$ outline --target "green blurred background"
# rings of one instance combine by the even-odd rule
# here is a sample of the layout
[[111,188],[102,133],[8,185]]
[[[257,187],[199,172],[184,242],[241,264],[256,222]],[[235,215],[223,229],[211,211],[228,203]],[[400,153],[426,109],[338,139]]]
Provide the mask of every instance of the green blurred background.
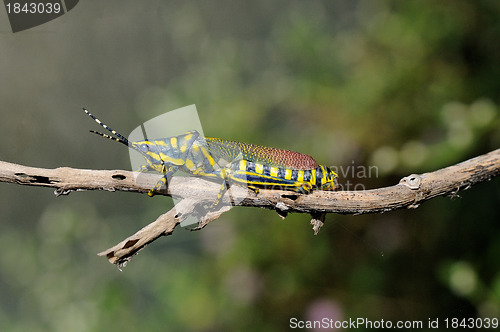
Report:
[[[128,150],[87,132],[99,127],[80,111],[84,105],[115,129],[126,134],[145,121],[176,108],[196,103],[205,134],[312,154],[320,163],[344,169],[340,182],[347,189],[375,188],[394,184],[407,174],[433,171],[500,147],[500,2],[492,0],[460,1],[156,1],[123,1],[81,2],[65,16],[33,29],[12,35],[5,11],[0,10],[0,160],[53,169],[59,166],[96,169],[130,169]],[[459,193],[460,198],[438,197],[415,209],[363,216],[329,215],[318,236],[314,236],[307,215],[291,214],[284,222],[274,211],[236,207],[198,233],[177,229],[173,236],[160,239],[147,247],[121,272],[96,253],[124,239],[172,207],[171,199],[119,192],[80,192],[56,198],[50,189],[0,183],[0,331],[150,331],[289,330],[289,318],[318,319],[427,320],[431,318],[500,317],[500,181],[495,179]],[[368,178],[350,171],[373,165],[378,170]]]

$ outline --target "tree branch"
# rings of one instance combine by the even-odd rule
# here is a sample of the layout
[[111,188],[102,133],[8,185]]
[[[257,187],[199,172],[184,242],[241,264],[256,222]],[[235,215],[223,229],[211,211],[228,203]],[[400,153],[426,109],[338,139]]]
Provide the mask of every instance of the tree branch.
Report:
[[[492,178],[500,174],[500,148],[489,153],[443,169],[418,175],[413,174],[402,179],[397,185],[377,189],[361,191],[340,191],[334,192],[316,191],[308,195],[303,195],[287,191],[275,190],[261,190],[257,195],[252,191],[233,185],[224,197],[221,206],[215,211],[202,208],[211,204],[221,185],[200,178],[188,177],[175,177],[170,181],[168,189],[159,193],[182,199],[171,210],[123,241],[98,255],[105,255],[112,264],[124,265],[135,254],[149,243],[161,236],[171,234],[176,226],[189,216],[196,216],[199,220],[198,230],[228,211],[231,205],[260,207],[276,210],[283,218],[290,212],[309,213],[312,217],[311,221],[316,234],[324,221],[325,213],[357,214],[385,212],[403,208],[416,208],[424,201],[440,195],[456,195],[457,191],[467,189],[475,184]],[[146,193],[155,185],[160,175],[143,173],[136,179],[137,173],[120,170],[86,170],[63,167],[54,169],[46,169],[29,167],[0,161],[0,181],[25,185],[53,187],[57,196],[80,190],[116,190]]]

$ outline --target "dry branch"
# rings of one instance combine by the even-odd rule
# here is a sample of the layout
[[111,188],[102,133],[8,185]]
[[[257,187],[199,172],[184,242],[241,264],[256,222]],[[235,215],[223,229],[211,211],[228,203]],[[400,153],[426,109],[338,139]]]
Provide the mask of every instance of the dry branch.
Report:
[[[187,177],[175,177],[169,184],[169,188],[160,193],[182,199],[172,210],[162,215],[155,221],[113,247],[99,254],[106,256],[111,263],[121,265],[126,263],[133,255],[160,236],[171,234],[176,226],[191,214],[200,220],[198,230],[230,209],[231,201],[239,206],[249,206],[274,209],[284,218],[289,212],[311,213],[314,231],[317,232],[323,223],[325,213],[357,214],[385,212],[401,208],[416,208],[421,202],[440,195],[454,195],[460,190],[468,189],[475,184],[492,178],[500,174],[500,148],[489,153],[443,169],[418,175],[414,174],[402,179],[399,184],[390,187],[361,191],[342,191],[334,192],[316,191],[308,196],[286,191],[274,190],[261,190],[258,194],[234,185],[224,197],[221,207],[215,211],[208,211],[202,207],[211,204],[221,185],[199,178]],[[55,195],[68,194],[73,191],[86,190],[116,190],[146,193],[154,186],[159,176],[152,174],[142,174],[138,182],[133,172],[118,170],[86,170],[63,167],[54,169],[46,169],[29,167],[0,161],[0,181],[28,185],[43,186],[55,188]]]

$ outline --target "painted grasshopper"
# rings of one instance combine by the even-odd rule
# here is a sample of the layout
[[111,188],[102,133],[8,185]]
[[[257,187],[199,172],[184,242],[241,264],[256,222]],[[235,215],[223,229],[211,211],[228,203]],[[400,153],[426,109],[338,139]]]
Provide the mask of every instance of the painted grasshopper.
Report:
[[99,120],[85,109],[83,110],[102,127],[111,132],[112,136],[95,131],[91,132],[126,145],[141,154],[145,161],[141,167],[141,171],[156,171],[164,175],[147,194],[153,197],[162,187],[167,185],[170,178],[179,170],[192,175],[222,181],[222,184],[212,208],[219,204],[230,184],[234,184],[246,187],[258,193],[259,188],[278,189],[307,194],[315,190],[334,190],[337,186],[337,174],[329,168],[318,164],[311,156],[291,151],[272,148],[216,138],[203,137],[196,131],[187,132],[183,135],[132,142]]

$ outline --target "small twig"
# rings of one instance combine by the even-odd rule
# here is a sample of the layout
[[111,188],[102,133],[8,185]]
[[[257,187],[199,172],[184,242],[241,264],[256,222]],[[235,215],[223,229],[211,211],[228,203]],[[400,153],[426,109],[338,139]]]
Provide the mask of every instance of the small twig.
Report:
[[312,217],[311,222],[310,222],[313,227],[314,235],[317,235],[320,229],[324,224],[325,219],[326,217],[326,213],[315,213],[311,214]]
[[[416,208],[424,201],[440,195],[456,195],[457,191],[467,189],[475,184],[492,178],[500,174],[500,148],[489,153],[443,169],[418,175],[414,174],[404,178],[397,185],[377,189],[361,191],[340,191],[336,192],[316,191],[308,196],[286,191],[261,189],[258,195],[244,188],[232,186],[229,194],[225,195],[218,210],[201,212],[199,207],[210,205],[219,190],[220,184],[193,177],[174,177],[169,184],[169,188],[159,193],[183,199],[174,208],[124,241],[100,254],[107,256],[110,262],[117,264],[124,264],[142,248],[160,236],[171,234],[176,226],[189,215],[196,215],[200,221],[198,229],[203,227],[229,209],[231,202],[239,206],[249,206],[274,209],[284,218],[289,212],[310,213],[313,217],[312,222],[316,233],[324,220],[324,213],[358,214],[386,212],[402,208]],[[83,170],[64,167],[53,169],[34,168],[0,161],[0,181],[28,185],[43,186],[55,188],[55,195],[68,194],[73,191],[86,190],[116,190],[146,193],[157,183],[159,175],[149,174],[141,174],[140,181],[136,180],[136,173],[120,170]]]

